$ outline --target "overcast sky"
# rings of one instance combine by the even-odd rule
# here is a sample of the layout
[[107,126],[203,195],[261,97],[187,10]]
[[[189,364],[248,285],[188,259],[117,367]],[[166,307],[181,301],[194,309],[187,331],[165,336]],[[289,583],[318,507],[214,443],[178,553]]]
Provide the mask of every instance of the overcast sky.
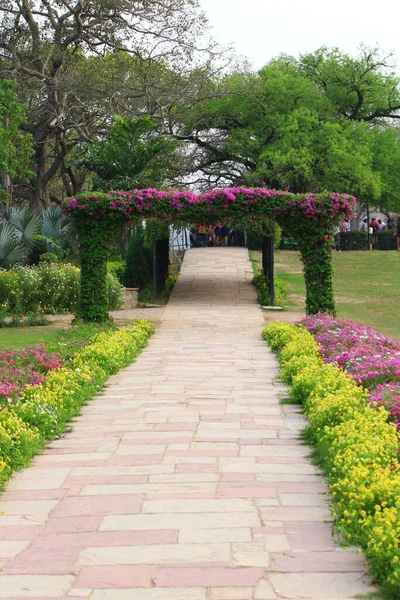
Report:
[[397,62],[397,70],[400,71],[400,0],[387,0],[380,2],[373,0],[230,0],[199,0],[213,29],[213,35],[220,42],[226,44],[235,43],[237,53],[249,57],[255,69],[259,69],[271,59],[281,53],[295,55],[315,50],[322,46],[337,47],[354,56],[361,43],[371,46],[379,45],[384,51],[394,51]]

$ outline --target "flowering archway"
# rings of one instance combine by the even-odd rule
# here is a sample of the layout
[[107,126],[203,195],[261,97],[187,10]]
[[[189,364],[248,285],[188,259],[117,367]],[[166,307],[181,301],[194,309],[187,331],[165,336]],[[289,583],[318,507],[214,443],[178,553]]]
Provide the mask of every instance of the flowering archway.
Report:
[[130,192],[88,193],[67,199],[64,204],[64,212],[74,220],[79,239],[81,258],[81,298],[78,316],[89,321],[103,321],[108,319],[106,297],[106,274],[107,248],[123,223],[152,218],[171,223],[212,224],[223,222],[243,224],[267,217],[275,219],[289,235],[296,238],[302,256],[306,286],[306,314],[322,312],[334,314],[335,306],[332,283],[331,247],[332,243],[332,227],[351,217],[355,198],[345,194],[294,194],[284,191],[270,190],[263,188],[237,188],[218,189],[198,195],[188,191],[158,191],[154,189],[134,190]]

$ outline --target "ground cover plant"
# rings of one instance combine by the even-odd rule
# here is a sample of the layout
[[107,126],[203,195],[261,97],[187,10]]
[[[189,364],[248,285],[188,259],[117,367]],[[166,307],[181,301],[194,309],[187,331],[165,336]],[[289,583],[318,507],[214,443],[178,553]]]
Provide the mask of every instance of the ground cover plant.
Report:
[[394,340],[377,332],[368,326],[358,324],[350,320],[340,320],[327,315],[314,315],[301,320],[301,325],[311,333],[319,345],[321,355],[324,362],[337,365],[349,375],[360,385],[369,392],[369,401],[385,406],[396,426],[400,431],[400,341]]
[[[153,325],[142,320],[135,322],[129,327],[118,330],[111,328],[100,333],[86,346],[81,339],[69,346],[64,342],[59,342],[59,346],[66,351],[72,351],[73,355],[64,355],[64,360],[61,365],[61,352],[57,354],[40,353],[38,348],[26,353],[26,362],[30,365],[31,355],[36,352],[35,360],[41,369],[36,380],[19,380],[20,389],[10,390],[0,406],[0,489],[2,489],[14,470],[24,468],[46,442],[62,434],[71,418],[79,413],[81,406],[85,403],[102,387],[109,376],[134,360],[146,343],[153,330]],[[12,354],[11,359],[16,355]]]
[[318,344],[306,329],[286,323],[274,323],[264,330],[263,337],[278,354],[283,379],[291,386],[291,396],[294,401],[302,403],[309,421],[305,434],[306,439],[315,445],[318,462],[326,474],[333,501],[333,512],[337,529],[347,543],[361,546],[365,552],[372,573],[394,599],[400,596],[400,550],[398,541],[400,537],[400,466],[398,458],[398,438],[394,424],[389,422],[389,416],[385,407],[375,407],[368,402],[368,392],[336,365],[324,363]]

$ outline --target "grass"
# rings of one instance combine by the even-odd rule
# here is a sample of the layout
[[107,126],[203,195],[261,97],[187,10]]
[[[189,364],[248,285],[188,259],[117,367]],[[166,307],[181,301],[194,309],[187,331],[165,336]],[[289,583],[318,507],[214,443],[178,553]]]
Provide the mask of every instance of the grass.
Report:
[[[347,251],[333,254],[334,270],[334,287],[337,306],[337,317],[342,318],[351,318],[358,322],[370,325],[377,330],[394,338],[400,339],[400,254],[393,251]],[[287,312],[299,318],[304,314],[305,298],[305,287],[300,252],[277,250],[275,254],[275,269],[277,276],[288,284]],[[261,265],[261,252],[253,252],[253,258]],[[285,321],[285,316],[281,315]]]
[[61,335],[62,330],[52,327],[28,327],[24,328],[4,328],[0,329],[0,347],[5,348],[9,350],[19,348],[24,346],[33,345],[40,342],[45,341],[45,342],[58,340]]

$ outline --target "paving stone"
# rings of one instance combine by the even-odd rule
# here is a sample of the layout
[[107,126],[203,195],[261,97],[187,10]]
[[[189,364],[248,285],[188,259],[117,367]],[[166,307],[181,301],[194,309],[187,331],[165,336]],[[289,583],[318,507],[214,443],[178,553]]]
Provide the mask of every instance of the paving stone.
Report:
[[203,543],[201,544],[178,544],[146,546],[131,546],[96,548],[87,548],[81,551],[78,561],[79,565],[103,565],[170,564],[174,564],[178,562],[181,564],[194,563],[229,563],[230,557],[229,544],[215,543]]
[[168,513],[164,514],[128,515],[103,517],[99,529],[103,531],[145,530],[160,529],[174,529],[213,528],[217,529],[231,527],[257,527],[261,525],[257,515],[250,513],[225,513],[195,514],[191,515],[185,514],[173,514]]
[[139,589],[131,588],[126,590],[98,590],[94,591],[91,600],[207,600],[207,588],[167,588]]
[[252,536],[250,528],[246,528],[233,527],[229,529],[220,528],[218,529],[191,529],[193,530],[185,529],[181,530],[179,534],[179,543],[192,543],[215,542],[252,542]]
[[149,566],[132,566],[134,565],[124,566],[118,565],[116,566],[95,566],[83,567],[80,571],[79,575],[74,584],[76,587],[101,589],[104,588],[147,588],[152,586],[152,568]]
[[263,574],[263,569],[259,568],[222,568],[210,567],[206,568],[168,567],[163,567],[158,570],[155,582],[160,587],[178,587],[186,586],[191,587],[195,586],[204,587],[229,587],[232,589],[236,587],[242,588],[256,585]]
[[358,573],[284,573],[280,574],[274,573],[270,573],[269,578],[278,596],[292,600],[302,599],[311,600],[348,600],[352,599],[357,595],[367,594],[374,590],[371,584],[371,580],[367,577],[363,577]]
[[142,508],[142,513],[208,513],[246,512],[255,513],[255,507],[250,501],[240,500],[209,499],[211,500],[150,500],[144,501]]
[[47,575],[0,575],[0,597],[9,600],[13,598],[51,598],[65,595],[75,578],[70,575],[57,576]]

